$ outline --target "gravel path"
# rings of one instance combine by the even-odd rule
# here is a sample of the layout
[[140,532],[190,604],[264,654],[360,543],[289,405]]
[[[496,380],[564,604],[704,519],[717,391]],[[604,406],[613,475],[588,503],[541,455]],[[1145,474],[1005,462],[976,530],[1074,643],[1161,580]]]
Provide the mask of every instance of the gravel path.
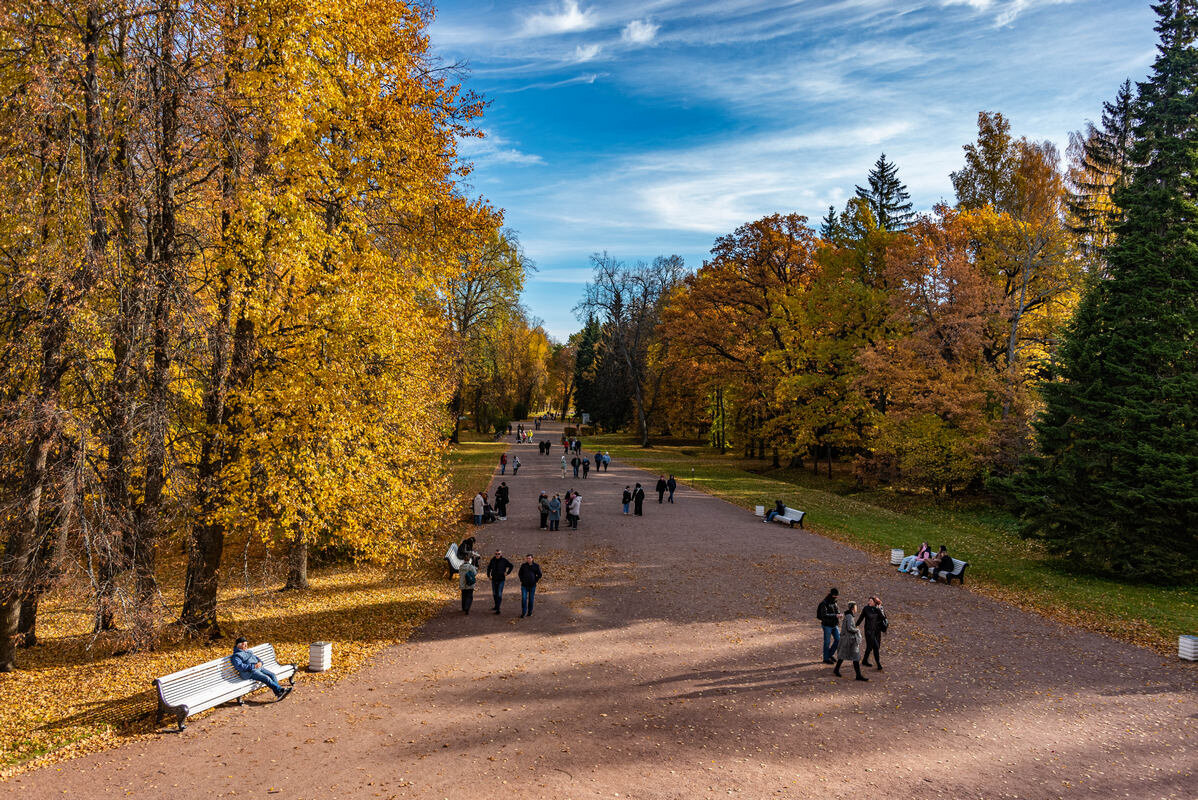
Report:
[[[505,475],[513,497],[508,520],[479,530],[480,552],[535,553],[545,572],[533,618],[519,619],[519,584],[509,580],[501,617],[491,613],[489,583],[481,578],[472,614],[448,608],[408,644],[385,652],[354,676],[318,690],[300,679],[291,700],[223,708],[190,724],[189,730],[27,774],[10,782],[23,799],[117,797],[131,792],[143,797],[446,798],[517,794],[528,798],[888,797],[1019,798],[1079,797],[1198,798],[1195,731],[1198,721],[1198,670],[1172,659],[1043,619],[961,589],[909,579],[861,552],[809,533],[761,524],[741,509],[682,486],[673,505],[659,505],[651,491],[644,518],[622,516],[618,498],[624,485],[639,480],[650,490],[657,477],[614,462],[610,472],[561,481],[559,445],[548,458],[527,445],[511,448],[524,463],[519,476]],[[880,593],[892,624],[883,644],[884,672],[867,671],[870,683],[835,678],[821,660],[816,605],[832,584],[845,602]],[[580,531],[539,532],[534,499],[540,489],[562,492],[572,485],[584,494]]]

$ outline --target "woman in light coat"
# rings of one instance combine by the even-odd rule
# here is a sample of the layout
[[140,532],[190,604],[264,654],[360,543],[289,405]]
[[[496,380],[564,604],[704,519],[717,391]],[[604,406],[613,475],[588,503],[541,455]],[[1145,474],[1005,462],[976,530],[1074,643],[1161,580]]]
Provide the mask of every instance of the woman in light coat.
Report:
[[577,529],[580,517],[581,505],[581,495],[575,493],[569,504],[568,511],[568,518],[571,528]]
[[857,604],[850,601],[843,616],[840,640],[834,672],[837,676],[841,675],[840,669],[843,661],[852,661],[856,675],[856,680],[865,681],[870,680],[863,676],[860,669],[862,633],[855,623],[855,618],[857,611]]

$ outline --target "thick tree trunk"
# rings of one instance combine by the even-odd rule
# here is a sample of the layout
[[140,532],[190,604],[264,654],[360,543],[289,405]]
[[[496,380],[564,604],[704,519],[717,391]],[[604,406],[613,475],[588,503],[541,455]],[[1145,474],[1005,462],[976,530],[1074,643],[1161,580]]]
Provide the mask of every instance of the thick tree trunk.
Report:
[[285,590],[309,589],[308,572],[308,543],[302,533],[297,533],[293,539],[289,548],[288,563],[289,567],[287,580]]

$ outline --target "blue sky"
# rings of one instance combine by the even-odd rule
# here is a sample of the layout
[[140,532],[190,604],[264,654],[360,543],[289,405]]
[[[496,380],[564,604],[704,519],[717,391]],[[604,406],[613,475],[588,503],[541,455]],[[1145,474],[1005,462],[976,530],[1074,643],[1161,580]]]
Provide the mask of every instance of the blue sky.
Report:
[[830,203],[840,208],[882,151],[896,163],[920,210],[953,196],[948,173],[961,165],[961,146],[974,138],[978,110],[1002,111],[1018,135],[1056,141],[1063,152],[1068,132],[1095,118],[1124,78],[1141,79],[1152,62],[1156,38],[1148,0],[789,0],[547,0],[527,3],[441,0],[430,37],[442,58],[468,64],[467,86],[489,98],[484,140],[463,142],[463,152],[475,165],[468,190],[500,207],[539,270],[527,282],[525,304],[559,340],[580,327],[572,312],[589,274],[589,254],[604,250],[628,262],[676,252],[697,269],[717,236],[771,212],[802,212],[816,224]]

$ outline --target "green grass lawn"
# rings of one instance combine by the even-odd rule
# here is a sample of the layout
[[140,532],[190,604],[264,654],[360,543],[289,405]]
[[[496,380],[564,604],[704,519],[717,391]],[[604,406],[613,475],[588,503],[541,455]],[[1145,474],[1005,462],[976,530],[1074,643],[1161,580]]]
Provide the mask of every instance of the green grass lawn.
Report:
[[895,546],[911,554],[924,539],[935,548],[944,543],[953,556],[971,562],[965,577],[971,587],[998,599],[1165,653],[1176,653],[1178,634],[1198,632],[1198,586],[1164,588],[1075,574],[1062,562],[1049,556],[1039,544],[1018,537],[1014,518],[1003,509],[981,503],[879,490],[860,490],[850,478],[817,476],[803,469],[769,469],[769,462],[722,454],[706,446],[671,443],[644,449],[627,436],[609,435],[586,438],[586,448],[604,450],[653,472],[673,472],[679,481],[748,509],[758,505],[772,506],[775,498],[807,512],[805,526],[820,534],[884,556]]

